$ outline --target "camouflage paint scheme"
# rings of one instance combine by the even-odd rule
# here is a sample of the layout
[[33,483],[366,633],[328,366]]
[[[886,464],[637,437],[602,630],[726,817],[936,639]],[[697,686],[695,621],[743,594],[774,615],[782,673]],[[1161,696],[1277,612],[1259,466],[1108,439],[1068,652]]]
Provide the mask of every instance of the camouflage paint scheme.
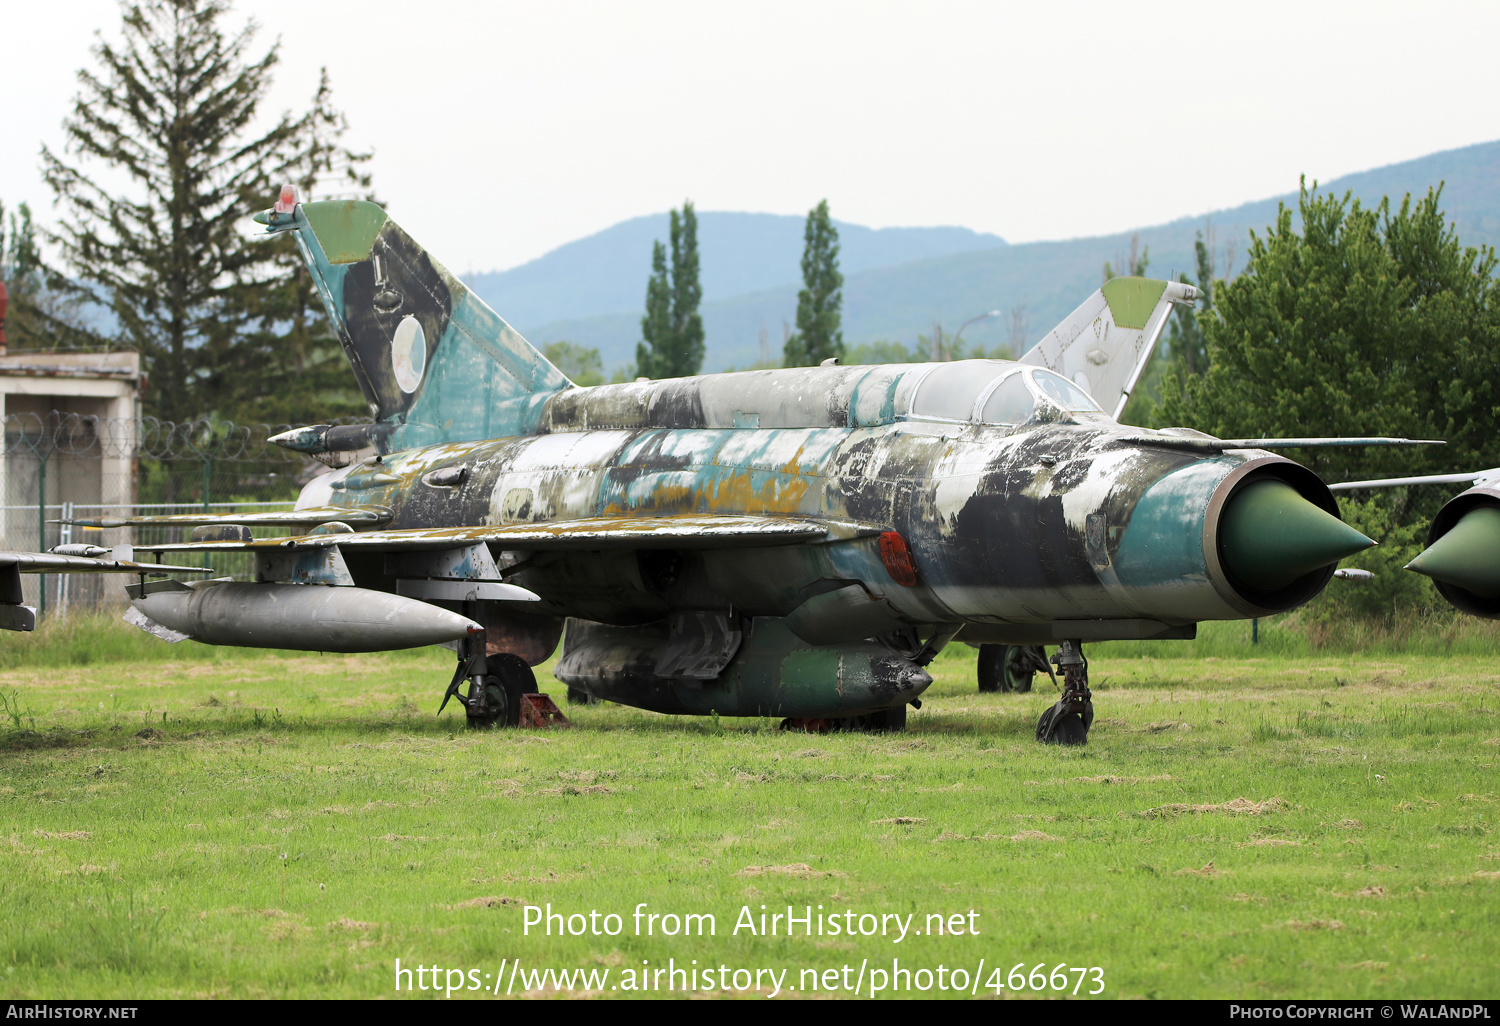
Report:
[[[1233,583],[1220,562],[1215,533],[1219,513],[1235,490],[1267,476],[1283,479],[1317,507],[1337,514],[1326,487],[1300,465],[1260,450],[1192,452],[1183,443],[1208,436],[1145,431],[1053,398],[1045,371],[1006,361],[768,370],[578,388],[370,203],[313,203],[264,216],[271,230],[294,230],[377,421],[372,427],[297,429],[282,444],[321,455],[373,445],[378,454],[313,481],[297,504],[318,533],[268,541],[183,543],[160,551],[334,549],[340,576],[322,581],[388,592],[402,589],[401,553],[488,546],[503,581],[527,591],[528,601],[467,602],[462,608],[490,629],[489,650],[515,652],[534,665],[550,655],[570,618],[557,677],[598,697],[665,712],[816,717],[857,715],[902,706],[931,683],[923,665],[947,640],[1011,643],[1192,636],[1196,621],[1264,615],[1306,602],[1331,579],[1332,565],[1309,572],[1272,595]],[[1123,278],[1079,309],[1079,323],[1031,362],[1059,366],[1076,339],[1159,326],[1182,287]],[[979,423],[989,383],[1023,376],[1033,408],[1023,424]],[[921,413],[920,390],[937,373],[961,396],[944,415]],[[891,531],[908,545],[916,580],[900,583],[881,553]],[[1134,376],[1113,368],[1121,399]]]

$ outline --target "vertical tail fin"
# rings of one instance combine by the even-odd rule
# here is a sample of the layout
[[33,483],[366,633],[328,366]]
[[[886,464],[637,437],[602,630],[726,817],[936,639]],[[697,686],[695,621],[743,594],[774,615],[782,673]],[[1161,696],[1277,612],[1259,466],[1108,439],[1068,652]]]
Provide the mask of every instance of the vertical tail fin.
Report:
[[1133,277],[1117,277],[1107,282],[1021,358],[1020,362],[1046,367],[1064,375],[1085,389],[1113,417],[1119,416],[1153,352],[1174,303],[1190,304],[1197,298],[1198,290],[1188,284]]
[[328,201],[299,204],[285,194],[275,208],[255,216],[273,232],[291,229],[364,394],[391,451],[450,441],[466,441],[534,432],[547,397],[572,384],[555,366],[413,240],[375,204],[362,201]]

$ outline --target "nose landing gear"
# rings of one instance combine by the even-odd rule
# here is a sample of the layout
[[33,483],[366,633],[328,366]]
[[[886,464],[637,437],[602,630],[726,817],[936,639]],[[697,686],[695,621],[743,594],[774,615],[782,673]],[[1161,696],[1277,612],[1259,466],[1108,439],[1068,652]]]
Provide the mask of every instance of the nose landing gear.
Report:
[[1063,641],[1052,661],[1064,677],[1063,692],[1058,702],[1043,713],[1037,725],[1036,740],[1043,743],[1070,745],[1082,745],[1087,743],[1087,738],[1094,716],[1088,681],[1088,665],[1077,640]]

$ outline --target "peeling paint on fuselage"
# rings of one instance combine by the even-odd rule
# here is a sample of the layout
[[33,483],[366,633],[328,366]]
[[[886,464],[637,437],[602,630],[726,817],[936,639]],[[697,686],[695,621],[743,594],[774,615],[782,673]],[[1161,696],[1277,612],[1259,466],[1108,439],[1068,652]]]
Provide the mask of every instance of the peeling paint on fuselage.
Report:
[[[760,552],[772,581],[754,580],[757,562],[704,551],[703,582],[692,600],[728,609],[792,603],[821,580],[859,580],[914,625],[1032,623],[1083,619],[1150,618],[1172,623],[1244,616],[1207,572],[1201,529],[1152,570],[1154,588],[1138,588],[1134,569],[1091,561],[1086,540],[1088,518],[1096,516],[1105,552],[1118,552],[1139,498],[1164,479],[1195,466],[1194,488],[1212,488],[1253,454],[1197,455],[1121,441],[1143,433],[1101,415],[1045,410],[1038,423],[1014,427],[903,418],[916,382],[928,367],[806,368],[565,390],[550,401],[542,415],[543,434],[385,453],[379,467],[350,468],[344,475],[365,480],[378,468],[398,483],[347,491],[348,499],[391,508],[390,529],[548,523],[603,516],[651,517],[735,513],[832,517],[897,531],[908,539],[920,576],[915,588],[893,583],[871,537],[822,544],[788,564]],[[573,602],[587,589],[590,618],[619,624],[639,622],[651,586],[614,562],[554,553],[518,582],[540,594],[546,611],[579,616]],[[436,488],[421,479],[435,468],[468,467],[462,484]],[[976,373],[1000,373],[1006,364],[976,360]],[[673,604],[671,595],[646,602],[653,616]],[[734,562],[740,577],[723,570],[724,561]]]

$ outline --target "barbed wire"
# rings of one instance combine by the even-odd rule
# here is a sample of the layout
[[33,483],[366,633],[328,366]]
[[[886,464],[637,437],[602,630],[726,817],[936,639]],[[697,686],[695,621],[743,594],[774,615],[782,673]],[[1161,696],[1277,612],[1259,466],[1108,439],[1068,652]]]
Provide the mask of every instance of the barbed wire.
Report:
[[[21,413],[5,414],[3,454],[44,459],[54,456],[240,462],[302,462],[306,457],[271,443],[268,439],[293,425],[237,425],[232,422],[204,419],[187,422],[166,422],[153,417],[115,419],[53,410],[47,414]],[[370,423],[369,418],[339,418],[330,422],[336,424]]]

